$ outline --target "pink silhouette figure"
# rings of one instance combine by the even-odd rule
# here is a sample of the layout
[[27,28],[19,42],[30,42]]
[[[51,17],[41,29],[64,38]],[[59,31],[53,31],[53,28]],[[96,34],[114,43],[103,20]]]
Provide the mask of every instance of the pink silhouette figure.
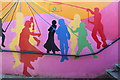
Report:
[[[97,45],[97,49],[99,49],[101,47],[101,43],[102,45],[102,47],[106,47],[107,46],[106,39],[104,32],[104,28],[102,23],[101,20],[102,16],[100,12],[99,13],[99,8],[94,8],[94,13],[92,10],[88,9],[86,10],[89,11],[94,15],[94,22],[93,22],[88,19],[88,22],[93,24],[94,26],[93,30],[92,31],[92,36],[95,41],[96,41]],[[98,32],[100,36],[103,43],[102,44],[98,39],[97,34]]]

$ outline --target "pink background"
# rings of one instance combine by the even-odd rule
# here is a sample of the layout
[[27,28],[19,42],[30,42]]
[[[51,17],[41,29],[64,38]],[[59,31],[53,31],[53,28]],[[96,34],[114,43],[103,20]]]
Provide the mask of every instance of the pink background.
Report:
[[[100,58],[96,59],[95,59],[91,56],[84,57],[80,57],[78,60],[74,60],[74,58],[73,57],[69,57],[69,60],[62,63],[60,61],[61,57],[59,56],[55,56],[45,55],[41,58],[37,58],[39,59],[34,62],[32,62],[30,63],[34,66],[35,70],[32,70],[28,68],[28,71],[31,75],[36,76],[48,77],[61,78],[91,78],[96,77],[105,73],[105,69],[113,68],[114,64],[116,64],[118,61],[118,42],[117,42],[111,46],[97,55]],[[103,25],[104,23],[104,28],[105,34],[107,38],[107,43],[109,43],[116,39],[118,36],[118,10],[117,3],[111,3],[111,4],[104,8],[101,12],[103,18],[102,19]],[[22,74],[23,70],[23,64],[14,69],[12,67],[14,63],[14,59],[12,53],[8,53],[4,52],[0,54],[2,54],[2,74],[15,74],[24,75]],[[47,30],[50,26],[47,24],[36,15],[35,16],[38,22],[39,21],[38,25],[40,26],[41,32],[42,34],[40,38],[41,42],[41,43],[37,48],[44,52],[46,52],[46,51],[43,46],[46,41],[48,36],[48,32]],[[2,49],[10,50],[9,49],[9,45],[14,37],[17,35],[10,31],[12,30],[10,29],[15,28],[15,19],[10,26],[11,26],[8,30],[5,35],[7,35],[6,38],[6,42],[5,40],[6,47]],[[92,48],[93,46],[94,51],[98,51],[96,48],[96,44],[92,38],[91,36],[91,32],[92,28],[91,28],[94,25],[88,24],[87,19],[83,19],[85,20],[81,20],[87,24],[86,26],[88,33],[89,34],[87,38],[90,43],[92,43]],[[39,14],[46,20],[51,23],[54,18],[50,16],[47,14]],[[83,54],[89,54],[90,52],[87,48],[83,48],[85,49],[80,53]],[[55,34],[55,42],[59,47],[59,40],[58,42],[57,37]],[[28,16],[24,19],[26,20],[30,18],[30,16]],[[6,26],[8,22],[3,24],[3,26]],[[70,23],[66,20],[64,21],[68,24]],[[59,18],[61,17],[56,15],[54,15]],[[71,52],[71,50],[69,50],[69,55]],[[92,20],[93,17],[89,18]],[[77,47],[76,45],[76,49],[77,51]],[[69,44],[71,44],[70,41]],[[92,26],[90,27],[87,26]],[[4,28],[6,27],[2,27]],[[100,37],[99,38],[100,40]],[[19,51],[19,48],[18,49]],[[58,53],[59,55],[59,52]]]

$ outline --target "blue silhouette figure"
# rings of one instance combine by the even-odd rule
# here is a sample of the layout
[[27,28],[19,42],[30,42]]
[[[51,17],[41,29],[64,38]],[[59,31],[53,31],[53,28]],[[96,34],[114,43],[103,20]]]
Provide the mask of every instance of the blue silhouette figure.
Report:
[[[58,39],[60,42],[60,46],[61,54],[62,54],[65,55],[63,54],[67,55],[68,53],[69,46],[68,45],[68,40],[70,40],[70,33],[69,33],[64,21],[64,19],[59,19],[58,23],[59,23],[60,26],[59,27],[56,31],[57,35],[58,35]],[[68,57],[66,56],[62,56],[61,60],[60,61],[60,62],[64,62],[64,60],[68,60]]]

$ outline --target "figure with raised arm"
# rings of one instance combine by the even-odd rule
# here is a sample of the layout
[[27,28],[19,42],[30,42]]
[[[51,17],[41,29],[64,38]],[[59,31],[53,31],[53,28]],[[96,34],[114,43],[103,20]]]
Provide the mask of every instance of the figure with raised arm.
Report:
[[[102,18],[102,16],[100,12],[99,13],[99,8],[94,8],[94,11],[90,10],[92,9],[87,9],[87,11],[92,12],[90,13],[94,15],[94,21],[93,22],[89,20],[87,21],[90,23],[94,25],[94,27],[92,31],[92,36],[95,41],[97,44],[97,48],[98,50],[101,46],[102,43],[102,47],[106,47],[107,46],[106,39],[104,32],[104,27],[101,20]],[[102,42],[100,42],[97,36],[97,34],[98,32],[101,38]]]
[[[69,33],[66,25],[64,19],[59,19],[58,24],[59,22],[59,26],[60,25],[56,31],[58,38],[58,39],[60,42],[60,46],[61,54],[66,55],[68,54],[69,47],[68,44],[68,40],[70,40],[70,33]],[[64,60],[68,60],[68,57],[66,56],[62,56],[61,60],[60,61],[60,62],[64,62]]]
[[[85,29],[85,24],[86,23],[82,22],[78,25],[80,26],[75,30],[71,29],[71,31],[74,33],[78,33],[77,38],[78,36],[78,42],[77,40],[78,44],[78,49],[76,53],[77,56],[78,54],[79,56],[80,52],[82,52],[82,51],[85,47],[89,47],[87,48],[92,52],[90,53],[94,53],[94,50],[92,48],[91,43],[88,42],[87,38],[88,34],[86,28]],[[93,58],[97,58],[97,56],[95,55],[93,55]],[[78,59],[78,57],[75,57],[75,59]]]

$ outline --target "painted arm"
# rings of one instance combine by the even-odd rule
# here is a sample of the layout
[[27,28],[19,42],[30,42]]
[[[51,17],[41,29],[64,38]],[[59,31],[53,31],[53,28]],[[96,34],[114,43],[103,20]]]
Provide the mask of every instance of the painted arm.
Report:
[[6,31],[2,29],[2,32],[6,32]]
[[6,32],[7,31],[3,30],[2,25],[2,21],[0,24],[1,30],[2,32]]
[[91,12],[91,14],[95,14],[94,13],[91,9],[87,9],[87,11]]
[[52,30],[52,27],[51,27],[47,30],[50,31]]
[[35,30],[34,26],[34,22],[32,25],[33,29],[32,27],[33,32]]
[[89,20],[88,21],[89,23],[93,24],[95,23]]
[[78,32],[78,28],[75,30],[73,31],[70,27],[71,32],[73,33],[77,33]]
[[32,37],[33,36],[37,36],[40,37],[40,35],[42,34],[38,33],[31,32]]
[[[87,11],[91,12],[91,14],[95,14],[94,13],[91,9],[87,9]],[[88,22],[92,24],[94,24],[94,22],[90,21],[88,16]]]
[[60,33],[60,28],[59,26],[57,30],[55,30],[57,35],[58,34]]

